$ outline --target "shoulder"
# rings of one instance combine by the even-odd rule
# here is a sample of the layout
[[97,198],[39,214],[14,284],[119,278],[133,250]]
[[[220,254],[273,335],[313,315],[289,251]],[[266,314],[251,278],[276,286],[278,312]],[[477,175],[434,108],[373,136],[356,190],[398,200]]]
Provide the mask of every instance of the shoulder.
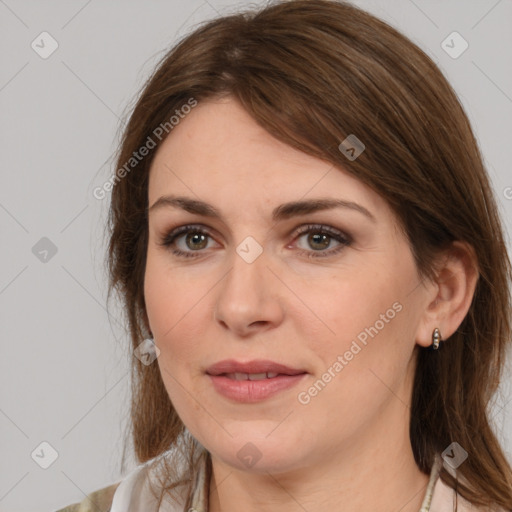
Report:
[[154,508],[154,497],[148,488],[148,478],[151,466],[147,462],[136,467],[118,482],[94,491],[89,494],[81,501],[77,503],[70,504],[63,508],[56,511],[57,512],[124,512],[128,510],[139,511],[144,511]]
[[[430,479],[422,506],[419,512],[451,512],[455,511],[460,512],[508,512],[504,509],[499,507],[486,507],[473,505],[441,478],[441,469],[443,466],[454,476],[456,476],[450,466],[446,466],[440,453],[436,455],[431,471]],[[461,477],[462,481],[465,480]]]
[[92,492],[85,497],[81,502],[71,504],[55,512],[109,512],[111,509],[114,493],[121,482],[116,483]]
[[456,509],[459,512],[507,512],[505,509],[498,507],[491,508],[482,506],[477,506],[468,501],[461,495],[439,478],[438,477],[435,487],[431,505],[431,512],[451,512]]

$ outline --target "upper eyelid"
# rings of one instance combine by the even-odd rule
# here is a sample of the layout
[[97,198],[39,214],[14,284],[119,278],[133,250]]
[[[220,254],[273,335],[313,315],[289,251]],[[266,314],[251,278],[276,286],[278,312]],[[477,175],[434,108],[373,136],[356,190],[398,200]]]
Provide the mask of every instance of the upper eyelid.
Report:
[[[325,209],[302,213],[281,219],[270,225],[268,232],[276,231],[277,226],[283,224],[287,225],[292,223],[296,226],[299,225],[313,224],[325,226],[330,226],[331,228],[340,232],[348,237],[349,233],[342,227],[335,227],[331,224],[336,224],[338,220],[325,218],[321,220],[312,220],[311,218],[327,214],[336,213],[334,208],[329,209]],[[183,223],[176,223],[176,229],[184,225],[189,225],[200,226],[207,230],[213,230],[214,233],[220,233],[219,229],[205,225],[203,221],[207,222],[214,225],[219,224],[222,230],[226,230],[228,241],[232,236],[232,229],[219,217],[206,217],[201,213],[190,212],[187,216],[191,216],[191,220],[187,222],[186,217]],[[288,237],[296,228],[290,230],[286,230]],[[350,214],[348,222],[353,223],[352,217]],[[348,211],[349,213],[354,210],[350,208]],[[168,208],[171,210],[174,208]]]

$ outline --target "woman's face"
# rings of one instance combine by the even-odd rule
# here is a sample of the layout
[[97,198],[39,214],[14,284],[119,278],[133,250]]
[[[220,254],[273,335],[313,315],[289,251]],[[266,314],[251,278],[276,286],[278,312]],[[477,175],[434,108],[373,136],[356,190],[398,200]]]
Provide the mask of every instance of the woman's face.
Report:
[[[149,212],[149,239],[144,289],[149,324],[160,354],[157,360],[170,399],[188,430],[219,460],[239,469],[276,472],[303,468],[360,450],[375,450],[384,435],[408,437],[408,415],[418,333],[428,301],[427,290],[421,283],[408,244],[397,229],[396,219],[382,197],[340,169],[279,142],[262,129],[233,99],[201,103],[179,122],[157,152],[150,172],[149,193]],[[278,368],[275,372],[289,374],[272,377],[272,366],[210,368],[225,359],[242,364],[259,360],[281,364],[292,370]],[[321,209],[315,201],[344,201],[337,206]],[[165,195],[183,199],[173,202],[161,200]],[[172,240],[171,232],[189,225]],[[213,377],[207,372],[239,374]],[[271,376],[253,374],[248,382],[246,373],[267,373]]]

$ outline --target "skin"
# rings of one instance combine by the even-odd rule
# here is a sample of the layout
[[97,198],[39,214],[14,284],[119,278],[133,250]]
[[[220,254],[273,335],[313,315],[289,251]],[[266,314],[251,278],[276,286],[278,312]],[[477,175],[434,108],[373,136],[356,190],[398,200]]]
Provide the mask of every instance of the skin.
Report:
[[[429,478],[416,467],[409,438],[410,404],[417,351],[432,344],[432,331],[437,326],[445,340],[458,328],[469,308],[477,279],[470,248],[457,241],[452,251],[441,256],[442,266],[435,282],[421,281],[408,244],[398,230],[397,219],[384,199],[343,170],[281,143],[262,129],[233,98],[200,103],[174,129],[156,153],[150,172],[148,195],[150,207],[162,195],[173,194],[207,202],[219,210],[223,219],[214,219],[170,206],[150,210],[147,261],[144,288],[149,325],[160,354],[157,360],[168,395],[187,429],[212,454],[213,472],[210,488],[210,512],[241,510],[252,511],[419,511]],[[240,404],[217,394],[204,370],[217,361],[230,358],[242,361],[263,358],[308,371],[301,384],[258,403]],[[372,326],[397,302],[403,307],[364,346],[306,405],[298,401],[298,393],[309,389],[349,349],[359,333]],[[281,203],[317,198],[340,198],[360,204],[374,216],[375,221],[348,207],[325,210],[273,222],[270,212]],[[308,224],[328,226],[350,236],[351,242],[335,254],[320,256],[341,246],[333,237],[319,243],[310,233],[297,234],[297,229]],[[189,224],[198,224],[210,234],[206,239],[179,236],[171,248],[159,244],[172,229]],[[235,250],[250,235],[264,250],[251,264],[244,260]],[[254,466],[248,467],[236,454],[249,441],[262,456]],[[196,254],[195,259],[173,255],[172,248]]]

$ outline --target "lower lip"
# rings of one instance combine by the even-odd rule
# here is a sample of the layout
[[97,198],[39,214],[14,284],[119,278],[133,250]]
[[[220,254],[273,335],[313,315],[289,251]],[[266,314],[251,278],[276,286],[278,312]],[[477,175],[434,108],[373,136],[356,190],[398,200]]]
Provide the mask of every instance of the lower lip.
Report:
[[299,383],[307,373],[295,375],[281,375],[276,377],[254,381],[248,380],[236,380],[223,376],[217,376],[207,375],[211,380],[216,391],[225,397],[238,402],[249,403],[258,402],[269,398],[280,392],[290,388]]

